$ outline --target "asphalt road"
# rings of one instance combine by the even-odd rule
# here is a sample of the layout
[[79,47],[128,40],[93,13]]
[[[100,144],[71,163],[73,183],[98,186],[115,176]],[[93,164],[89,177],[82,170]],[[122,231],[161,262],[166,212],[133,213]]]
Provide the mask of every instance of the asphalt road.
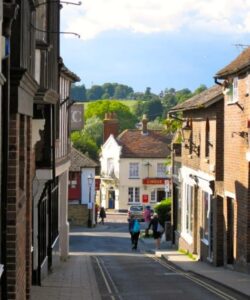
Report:
[[113,299],[128,300],[173,300],[197,300],[202,300],[225,299],[232,300],[236,299],[241,300],[246,299],[227,289],[214,283],[181,271],[176,269],[170,264],[155,257],[149,246],[140,241],[138,247],[137,251],[131,250],[131,246],[128,231],[127,233],[128,225],[124,222],[127,216],[120,216],[123,223],[119,223],[119,216],[108,216],[108,224],[100,225],[93,229],[72,228],[70,238],[70,251],[84,255],[91,255],[92,262],[95,272],[97,282],[103,300]]

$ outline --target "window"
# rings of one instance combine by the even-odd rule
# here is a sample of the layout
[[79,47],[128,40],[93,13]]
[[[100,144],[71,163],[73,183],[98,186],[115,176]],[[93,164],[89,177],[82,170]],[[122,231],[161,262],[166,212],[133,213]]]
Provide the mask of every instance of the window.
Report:
[[202,192],[202,201],[203,205],[202,210],[202,228],[203,226],[202,238],[207,241],[209,241],[209,232],[210,214],[210,197],[208,193],[206,192]]
[[186,202],[185,203],[185,229],[186,233],[190,234],[192,237],[193,227],[193,187],[189,185],[185,185]]
[[113,158],[109,158],[107,161],[107,173],[110,177],[114,172],[114,162]]
[[165,163],[157,163],[157,177],[166,177],[166,167]]
[[250,93],[250,73],[247,73],[246,80],[245,79],[246,85],[246,95],[249,95]]
[[227,87],[224,93],[228,96],[227,97],[228,103],[234,103],[238,101],[238,77],[234,77],[232,85],[231,83],[228,88]]
[[151,192],[151,202],[156,202],[156,191],[154,190],[152,191]]
[[140,188],[138,187],[129,187],[128,190],[128,201],[129,203],[134,202],[140,202]]
[[130,163],[129,166],[129,178],[139,178],[139,163]]
[[210,137],[210,129],[209,125],[209,121],[208,117],[206,121],[205,134],[205,157],[209,157],[209,149],[210,147],[209,148],[210,141],[209,143]]

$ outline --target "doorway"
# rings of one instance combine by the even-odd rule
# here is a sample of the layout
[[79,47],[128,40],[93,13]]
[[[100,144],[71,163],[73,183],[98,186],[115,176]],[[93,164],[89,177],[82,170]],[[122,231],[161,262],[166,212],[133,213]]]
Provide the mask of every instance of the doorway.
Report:
[[115,207],[115,191],[113,190],[109,190],[108,195],[108,208],[110,209],[114,209]]
[[234,199],[232,198],[227,197],[227,264],[233,264],[234,262]]
[[157,192],[157,202],[160,202],[166,198],[166,194],[164,190],[162,190],[158,189]]

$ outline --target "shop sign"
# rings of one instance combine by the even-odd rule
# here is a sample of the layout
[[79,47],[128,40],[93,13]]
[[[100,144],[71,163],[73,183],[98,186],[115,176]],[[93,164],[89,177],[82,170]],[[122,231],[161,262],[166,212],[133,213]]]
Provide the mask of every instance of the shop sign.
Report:
[[165,183],[165,179],[161,178],[147,178],[143,179],[143,184],[152,185],[164,185]]
[[148,203],[148,195],[142,195],[142,202],[144,203]]

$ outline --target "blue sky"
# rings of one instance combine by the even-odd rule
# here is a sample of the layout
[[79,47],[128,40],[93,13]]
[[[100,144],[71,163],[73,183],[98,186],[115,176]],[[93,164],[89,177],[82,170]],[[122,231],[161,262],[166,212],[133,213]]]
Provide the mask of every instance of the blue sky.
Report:
[[106,82],[116,82],[126,84],[133,87],[135,91],[145,91],[146,87],[151,87],[152,92],[158,93],[162,90],[173,87],[177,89],[186,88],[193,90],[201,84],[205,84],[209,87],[213,85],[213,77],[217,71],[234,59],[243,49],[235,44],[250,44],[250,0],[181,0],[175,1],[163,0],[83,0],[81,6],[64,6],[62,13],[62,30],[74,31],[81,35],[80,39],[66,35],[62,35],[61,42],[61,54],[67,67],[78,75],[88,89],[92,84],[102,84]]

